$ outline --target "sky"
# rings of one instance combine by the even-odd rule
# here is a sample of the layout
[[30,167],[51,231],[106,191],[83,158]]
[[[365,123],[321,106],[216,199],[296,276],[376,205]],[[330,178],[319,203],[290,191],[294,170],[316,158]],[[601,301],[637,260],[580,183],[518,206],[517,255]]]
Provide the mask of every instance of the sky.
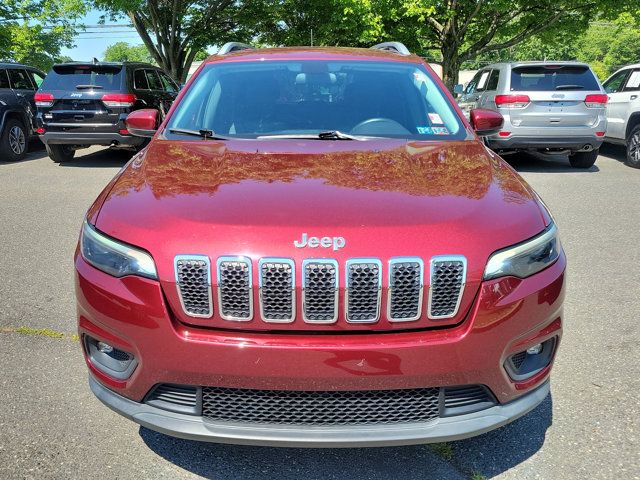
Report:
[[123,41],[134,45],[143,43],[134,28],[128,25],[127,19],[122,19],[116,22],[110,21],[106,22],[108,26],[98,26],[100,17],[103,13],[96,10],[91,10],[80,23],[87,26],[84,32],[80,30],[75,39],[75,47],[70,49],[66,48],[62,49],[61,54],[70,56],[73,60],[86,61],[93,59],[95,57],[101,60],[107,47],[115,43]]

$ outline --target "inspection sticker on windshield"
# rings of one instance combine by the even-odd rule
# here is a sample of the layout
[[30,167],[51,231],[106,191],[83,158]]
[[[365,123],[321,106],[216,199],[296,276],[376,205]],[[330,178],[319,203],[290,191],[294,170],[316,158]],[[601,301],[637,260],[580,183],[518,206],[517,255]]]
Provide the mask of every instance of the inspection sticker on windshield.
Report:
[[428,113],[429,120],[430,120],[432,124],[442,124],[444,123],[438,113]]
[[418,126],[416,127],[419,134],[432,134],[434,133],[431,127],[424,127]]
[[436,126],[432,127],[433,133],[433,134],[438,135],[448,135],[449,133],[448,129],[445,127],[434,127]]

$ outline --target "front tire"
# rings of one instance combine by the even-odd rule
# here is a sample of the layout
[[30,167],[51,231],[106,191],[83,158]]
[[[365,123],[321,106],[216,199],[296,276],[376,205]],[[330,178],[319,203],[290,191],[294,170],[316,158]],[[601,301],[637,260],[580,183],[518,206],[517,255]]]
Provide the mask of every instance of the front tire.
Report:
[[640,168],[640,124],[634,127],[631,131],[626,140],[626,159],[625,164],[633,168]]
[[569,155],[569,160],[570,164],[573,168],[586,169],[590,168],[594,165],[599,154],[599,149],[595,149],[588,152],[577,152],[573,154]]
[[75,149],[68,145],[46,145],[46,150],[49,157],[56,163],[61,163],[70,161],[74,158],[75,154]]
[[0,160],[5,161],[13,162],[22,160],[25,157],[27,149],[27,134],[23,123],[16,119],[9,119],[6,124],[4,130],[0,136]]

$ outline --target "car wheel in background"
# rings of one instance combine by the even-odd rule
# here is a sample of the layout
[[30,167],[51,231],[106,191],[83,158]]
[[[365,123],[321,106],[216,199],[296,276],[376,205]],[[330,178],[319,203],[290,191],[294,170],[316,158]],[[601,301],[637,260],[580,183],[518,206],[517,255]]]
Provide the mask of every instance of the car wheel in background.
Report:
[[577,152],[569,155],[569,162],[572,167],[577,168],[586,169],[592,167],[595,163],[599,153],[599,149],[597,149],[587,152]]
[[58,163],[70,161],[74,158],[75,154],[75,150],[69,145],[46,145],[47,154],[54,162]]
[[634,127],[631,131],[626,140],[626,164],[634,168],[640,168],[640,124]]
[[5,128],[0,137],[0,160],[5,161],[18,161],[23,159],[26,154],[27,148],[27,134],[23,123],[16,119],[9,119],[6,124]]

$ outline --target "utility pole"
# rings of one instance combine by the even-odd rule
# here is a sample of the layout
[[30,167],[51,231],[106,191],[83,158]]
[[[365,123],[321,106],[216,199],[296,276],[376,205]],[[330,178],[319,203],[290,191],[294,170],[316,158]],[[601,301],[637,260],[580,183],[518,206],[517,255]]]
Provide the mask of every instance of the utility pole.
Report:
[[313,41],[313,29],[311,29],[310,32],[310,46],[313,46],[314,42]]

